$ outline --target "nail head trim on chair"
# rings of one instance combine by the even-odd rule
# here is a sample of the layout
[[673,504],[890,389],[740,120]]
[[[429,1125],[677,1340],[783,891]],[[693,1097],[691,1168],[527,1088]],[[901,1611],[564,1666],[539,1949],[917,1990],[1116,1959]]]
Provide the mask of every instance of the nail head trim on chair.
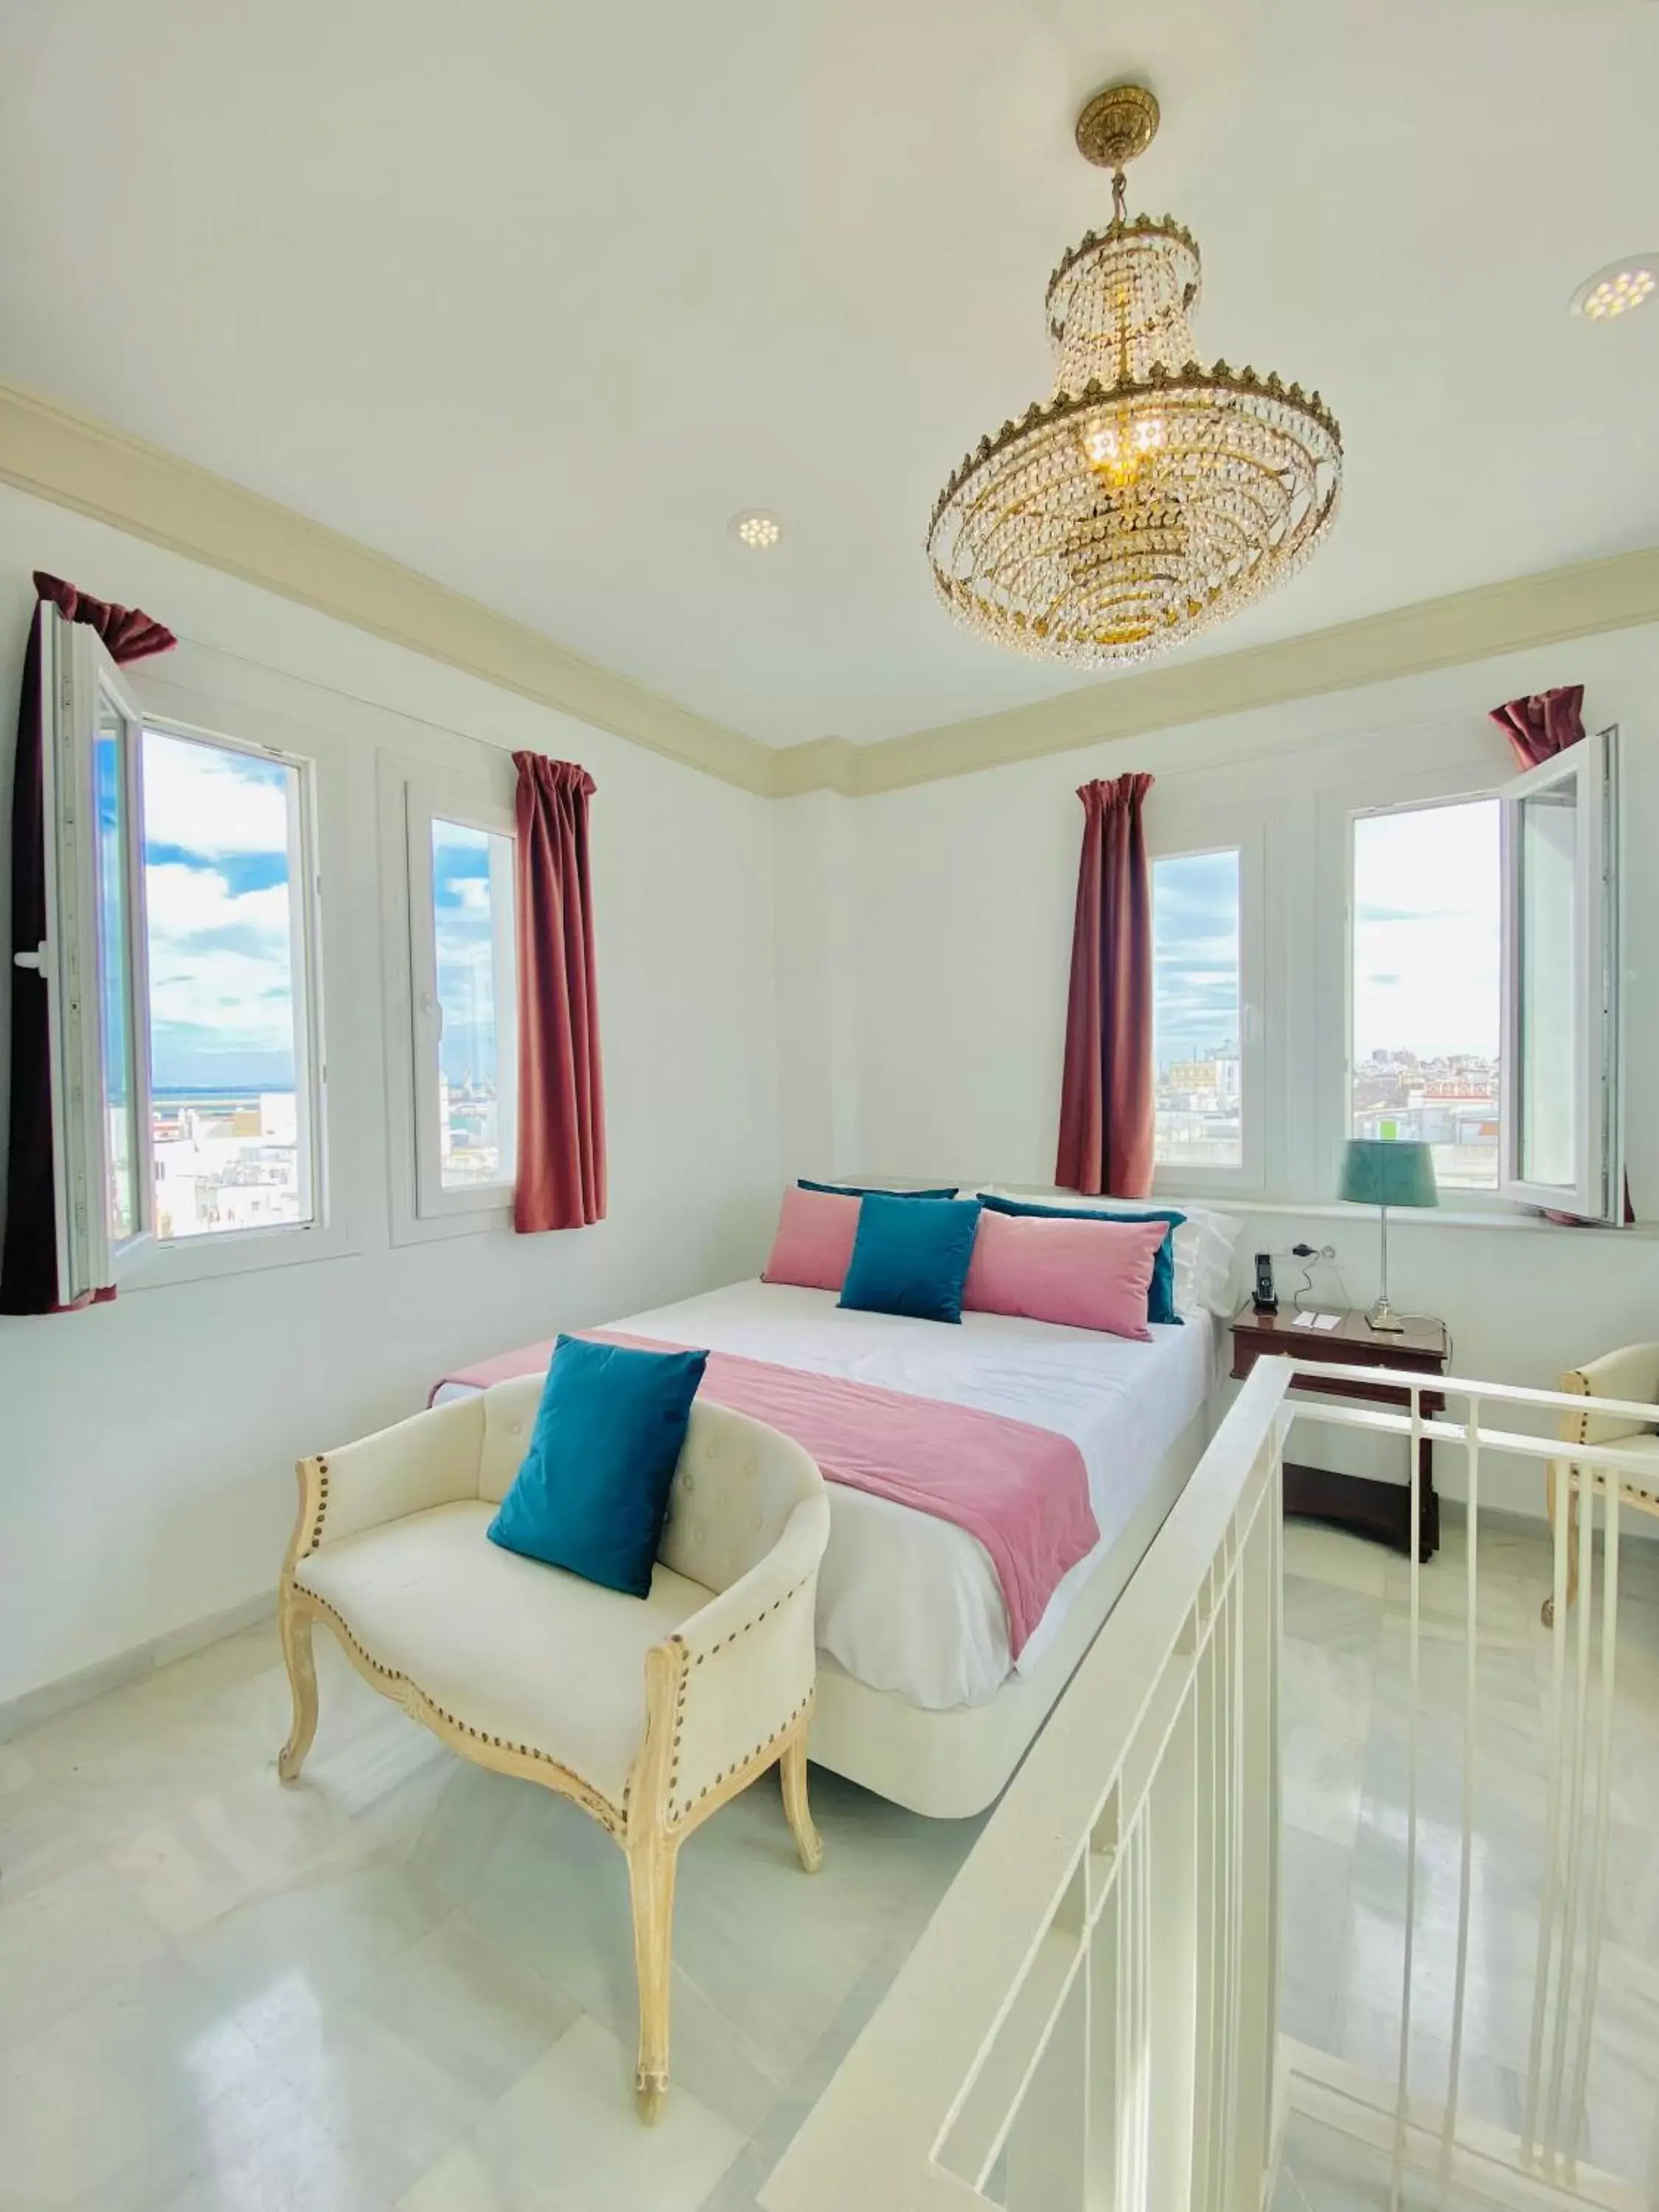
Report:
[[[778,1464],[769,1476],[792,1500],[771,1551],[790,1543],[795,1560],[810,1554],[813,1568],[777,1597],[695,1654],[678,1629],[645,1652],[645,1726],[617,1800],[550,1753],[473,1725],[435,1699],[412,1675],[375,1657],[333,1602],[297,1580],[301,1563],[323,1547],[330,1498],[330,1465],[320,1456],[298,1463],[300,1501],[278,1589],[278,1624],[294,1699],[295,1725],[277,1763],[284,1781],[295,1779],[315,1730],[318,1698],[309,1639],[318,1620],[329,1626],[359,1674],[452,1749],[487,1768],[535,1782],[573,1800],[616,1839],[628,1859],[640,1996],[640,2048],[635,2081],[642,2117],[654,2118],[667,2089],[671,1929],[676,1857],[685,1837],[775,1763],[781,1765],[785,1814],[804,1869],[817,1872],[823,1850],[807,1802],[805,1744],[812,1711],[811,1595],[829,1523],[821,1480],[797,1446],[773,1434],[765,1445]],[[740,1758],[732,1759],[717,1683],[699,1698],[698,1711],[712,1706],[710,1751],[727,1762],[688,1801],[679,1789],[690,1668],[727,1650],[807,1592],[803,1644],[780,1647],[785,1682],[804,1665],[809,1687],[781,1723]],[[348,1473],[339,1469],[347,1536],[372,1536],[375,1528],[444,1501],[426,1491],[417,1508],[386,1502],[397,1486],[369,1493],[381,1512],[367,1516]],[[733,1686],[763,1706],[774,1655],[738,1661]],[[757,1425],[722,1410],[720,1419],[767,1436]],[[385,1460],[370,1460],[375,1483],[386,1485]],[[769,1552],[750,1562],[746,1571],[759,1577]],[[745,1474],[753,1477],[756,1437],[750,1437]],[[704,1457],[718,1456],[711,1442],[704,1442]],[[710,1587],[709,1607],[724,1594]]]

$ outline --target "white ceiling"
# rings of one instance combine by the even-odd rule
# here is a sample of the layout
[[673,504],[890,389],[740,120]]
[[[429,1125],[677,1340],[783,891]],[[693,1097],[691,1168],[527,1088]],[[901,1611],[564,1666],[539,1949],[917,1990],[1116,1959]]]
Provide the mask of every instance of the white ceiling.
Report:
[[[1042,292],[1059,252],[1109,212],[1107,181],[1070,144],[1081,99],[1116,72],[1143,76],[1164,101],[1164,132],[1132,182],[1131,203],[1186,220],[1205,253],[1200,348],[1321,387],[1345,427],[1348,490],[1334,538],[1297,582],[1205,643],[1220,652],[1505,577],[1659,541],[1659,304],[1620,326],[1589,327],[1564,312],[1576,283],[1617,254],[1659,245],[1659,8],[1648,0],[0,0],[0,377],[34,386],[368,543],[639,681],[771,744],[835,734],[861,742],[1018,705],[1091,679],[1010,657],[957,630],[933,601],[921,546],[933,494],[963,451],[1048,387]],[[727,518],[750,503],[784,517],[784,546],[763,557],[731,540]]]

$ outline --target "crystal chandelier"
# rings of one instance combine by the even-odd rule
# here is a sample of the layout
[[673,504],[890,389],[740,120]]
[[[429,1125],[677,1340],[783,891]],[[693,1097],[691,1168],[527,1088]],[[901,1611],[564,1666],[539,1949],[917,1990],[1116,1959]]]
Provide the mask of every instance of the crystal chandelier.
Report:
[[1090,233],[1061,259],[1048,284],[1046,310],[1059,361],[1053,395],[981,442],[953,473],[933,510],[927,547],[938,592],[966,625],[1018,652],[1098,668],[1142,659],[1228,617],[1295,573],[1325,535],[1335,514],[1341,474],[1340,432],[1319,396],[1249,368],[1205,367],[1194,356],[1188,319],[1200,293],[1200,255],[1192,234],[1170,217],[1126,216],[1124,165],[1149,145],[1158,125],[1158,104],[1145,88],[1123,84],[1097,94],[1078,119],[1077,142],[1086,159],[1113,170],[1114,217],[1103,233]]

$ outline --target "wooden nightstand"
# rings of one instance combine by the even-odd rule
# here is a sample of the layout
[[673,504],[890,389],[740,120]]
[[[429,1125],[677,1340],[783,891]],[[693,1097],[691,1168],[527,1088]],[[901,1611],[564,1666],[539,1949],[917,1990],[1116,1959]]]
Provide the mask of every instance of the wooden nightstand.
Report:
[[[1262,1356],[1285,1355],[1308,1362],[1318,1361],[1442,1376],[1447,1371],[1449,1344],[1444,1325],[1436,1321],[1412,1318],[1400,1334],[1374,1332],[1360,1310],[1345,1310],[1337,1328],[1320,1330],[1296,1327],[1293,1310],[1261,1315],[1247,1304],[1231,1322],[1233,1345],[1232,1376],[1242,1380]],[[1287,1462],[1284,1466],[1285,1512],[1316,1518],[1376,1538],[1403,1552],[1410,1550],[1410,1487]],[[1425,1437],[1419,1443],[1419,1559],[1428,1560],[1439,1546],[1438,1499],[1433,1486],[1431,1444]],[[1409,1393],[1386,1383],[1297,1377],[1292,1389],[1409,1408]],[[1419,1403],[1425,1418],[1444,1411],[1443,1395],[1424,1391]]]

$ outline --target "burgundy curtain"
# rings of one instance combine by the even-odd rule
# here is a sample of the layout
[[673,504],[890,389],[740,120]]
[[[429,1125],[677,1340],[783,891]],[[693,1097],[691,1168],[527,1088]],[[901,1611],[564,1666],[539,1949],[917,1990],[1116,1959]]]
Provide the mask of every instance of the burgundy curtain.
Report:
[[1152,1189],[1154,1146],[1153,988],[1150,870],[1143,826],[1144,799],[1154,780],[1147,774],[1128,774],[1111,781],[1095,781],[1079,788],[1085,815],[1077,894],[1055,1182],[1086,1194],[1141,1197]]
[[[3,1256],[0,1260],[0,1314],[28,1315],[59,1311],[52,1153],[52,1115],[46,986],[44,975],[12,964],[11,989],[9,1146]],[[12,829],[11,948],[32,953],[47,938],[44,842],[52,828],[44,820],[40,671],[43,610],[47,605],[96,630],[117,663],[128,663],[170,648],[176,641],[172,633],[142,611],[102,602],[43,572],[33,577],[38,599],[26,648],[15,766]],[[112,1289],[94,1294],[100,1298],[114,1296]]]
[[516,810],[519,1102],[514,1227],[520,1233],[582,1226],[603,1219],[606,1210],[605,1144],[589,857],[588,803],[596,786],[582,767],[526,750],[513,755],[518,773]]
[[1584,737],[1582,711],[1583,686],[1573,684],[1512,700],[1491,711],[1491,719],[1504,730],[1521,769],[1528,769],[1552,758]]

